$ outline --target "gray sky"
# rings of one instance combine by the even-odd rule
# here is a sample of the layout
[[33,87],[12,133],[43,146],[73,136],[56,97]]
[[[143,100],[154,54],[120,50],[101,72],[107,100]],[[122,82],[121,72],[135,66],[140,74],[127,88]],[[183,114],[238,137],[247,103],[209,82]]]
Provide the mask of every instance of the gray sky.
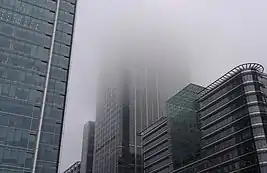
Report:
[[[78,0],[77,16],[69,87],[64,131],[63,144],[60,167],[60,173],[74,162],[80,160],[83,125],[89,120],[94,120],[95,112],[95,94],[96,84],[95,80],[97,75],[100,60],[107,58],[111,59],[117,56],[122,49],[125,57],[133,57],[131,47],[142,47],[145,51],[142,56],[154,57],[153,51],[161,46],[165,48],[159,50],[165,55],[161,58],[175,57],[186,60],[190,63],[188,71],[191,75],[192,82],[203,85],[207,85],[238,64],[246,62],[258,62],[262,64],[267,68],[267,0],[261,0],[145,0]],[[166,52],[166,48],[171,46],[170,52]]]

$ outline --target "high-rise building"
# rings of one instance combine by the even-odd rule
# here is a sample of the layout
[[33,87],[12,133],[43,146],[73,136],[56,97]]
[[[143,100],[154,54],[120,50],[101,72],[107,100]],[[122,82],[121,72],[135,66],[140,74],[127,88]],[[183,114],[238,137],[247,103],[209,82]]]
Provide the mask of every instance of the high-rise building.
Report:
[[[166,149],[161,153],[161,141],[166,140],[167,135],[163,135],[157,132],[161,132],[159,126],[154,127],[145,132],[144,137],[145,141],[148,135],[154,137],[147,142],[143,144],[144,154],[155,152],[148,159],[144,156],[145,173],[157,173],[161,171],[165,173],[187,173],[191,172],[198,173],[229,172],[244,172],[263,173],[267,171],[267,159],[266,152],[267,143],[266,138],[267,130],[267,105],[266,101],[267,95],[267,76],[264,72],[263,66],[255,63],[248,63],[236,67],[227,73],[204,89],[190,96],[188,92],[181,95],[177,94],[167,101],[167,111],[169,138],[169,150]],[[144,149],[148,142],[150,145],[154,140],[154,145],[148,149]],[[173,167],[173,171],[170,171],[170,163]],[[171,163],[169,153],[171,153]]]
[[81,162],[81,173],[92,173],[93,165],[94,148],[95,126],[95,122],[89,121],[89,122],[85,124],[83,132],[83,141],[82,145]]
[[198,127],[197,114],[197,107],[194,101],[196,100],[199,92],[205,88],[194,84],[189,84],[184,88],[176,94],[168,99],[166,103],[166,114],[167,116],[160,119],[155,123],[146,129],[142,133],[142,143],[144,162],[144,173],[166,173],[170,172],[178,167],[182,164],[187,164],[189,159],[193,158],[197,158],[199,154],[200,145],[200,132]]
[[169,131],[169,127],[167,121],[167,117],[162,117],[156,122],[150,126],[141,133],[142,137],[143,163],[143,167],[144,173],[159,172],[170,172],[172,169],[171,163],[172,165],[171,152],[169,140],[170,138]]
[[72,42],[76,4],[76,0],[1,0],[0,3],[0,106],[0,172],[5,173],[56,173],[58,169],[59,156],[64,115],[66,94]]
[[[112,62],[107,64],[101,73],[98,85],[97,99],[96,120],[95,146],[94,165],[94,173],[138,173],[142,172],[141,152],[141,131],[149,126],[165,115],[165,102],[172,93],[178,88],[188,82],[189,78],[185,68],[170,62],[169,67],[167,62],[161,64],[161,68],[156,67],[154,62],[135,64],[134,62],[127,63],[123,62]],[[176,74],[186,74],[179,78]]]
[[266,149],[267,145],[266,136],[267,132],[266,115],[267,111],[266,98],[266,74],[263,73],[264,70],[262,66],[258,64],[248,63],[236,67],[217,80],[200,93],[197,102],[199,105],[199,122],[201,134],[200,146],[201,158],[187,165],[183,165],[175,171],[175,173],[196,172],[244,172],[263,173],[267,171],[266,161],[267,161]]
[[76,162],[72,165],[66,170],[65,169],[64,173],[81,173],[80,169],[81,167],[81,163],[82,162],[78,161]]

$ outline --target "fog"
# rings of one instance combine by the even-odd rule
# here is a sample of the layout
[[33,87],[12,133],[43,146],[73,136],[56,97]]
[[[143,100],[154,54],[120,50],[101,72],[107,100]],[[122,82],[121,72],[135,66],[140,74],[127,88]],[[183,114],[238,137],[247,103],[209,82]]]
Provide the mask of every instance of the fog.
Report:
[[172,78],[177,75],[177,80],[184,76],[191,81],[205,86],[235,66],[245,62],[258,62],[267,67],[267,0],[201,0],[134,0],[114,0],[110,1],[104,0],[78,0],[75,34],[67,102],[62,151],[60,163],[60,173],[76,160],[80,160],[82,133],[83,124],[90,120],[95,120],[95,112],[96,80],[101,68],[108,69],[114,64],[120,64],[122,68],[125,64],[148,64],[158,68],[171,70]]

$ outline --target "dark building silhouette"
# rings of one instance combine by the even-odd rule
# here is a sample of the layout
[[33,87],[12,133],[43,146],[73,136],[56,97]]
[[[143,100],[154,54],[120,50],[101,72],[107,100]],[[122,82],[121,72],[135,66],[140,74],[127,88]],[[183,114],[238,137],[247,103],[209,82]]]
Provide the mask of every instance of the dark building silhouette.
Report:
[[0,0],[0,172],[37,173],[57,173],[59,156],[61,145],[62,128],[63,126],[66,92],[70,62],[76,3],[76,0]]
[[95,122],[89,121],[88,123],[84,125],[83,136],[82,150],[81,157],[81,173],[92,173],[93,165],[94,151],[94,147],[95,129]]
[[81,165],[81,163],[82,162],[78,161],[76,162],[72,165],[65,171],[63,172],[66,173],[81,173],[80,169]]

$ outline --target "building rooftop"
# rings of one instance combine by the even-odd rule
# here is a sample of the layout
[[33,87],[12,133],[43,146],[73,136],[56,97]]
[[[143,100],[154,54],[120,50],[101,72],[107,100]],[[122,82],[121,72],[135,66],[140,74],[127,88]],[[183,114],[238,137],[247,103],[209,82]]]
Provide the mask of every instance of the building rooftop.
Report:
[[240,72],[246,70],[254,70],[258,71],[262,73],[264,71],[264,67],[260,64],[256,63],[246,63],[237,66],[231,70],[215,81],[209,85],[201,91],[198,93],[199,97],[199,99],[206,95],[210,92],[212,91],[220,85],[226,81]]

